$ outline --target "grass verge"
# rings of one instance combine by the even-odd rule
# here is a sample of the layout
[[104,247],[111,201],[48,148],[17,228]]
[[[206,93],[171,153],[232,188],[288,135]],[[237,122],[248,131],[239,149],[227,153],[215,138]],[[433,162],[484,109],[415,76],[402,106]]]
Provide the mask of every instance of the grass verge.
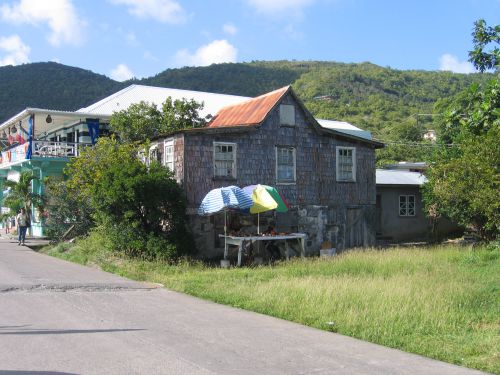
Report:
[[500,250],[497,245],[475,249],[457,247],[403,248],[384,250],[351,251],[331,259],[294,260],[271,267],[221,269],[185,261],[175,265],[124,258],[109,251],[105,237],[95,234],[73,245],[62,244],[42,250],[48,254],[79,263],[97,267],[136,280],[160,283],[171,289],[213,301],[281,318],[325,330],[329,330],[368,341],[460,365],[500,374]]

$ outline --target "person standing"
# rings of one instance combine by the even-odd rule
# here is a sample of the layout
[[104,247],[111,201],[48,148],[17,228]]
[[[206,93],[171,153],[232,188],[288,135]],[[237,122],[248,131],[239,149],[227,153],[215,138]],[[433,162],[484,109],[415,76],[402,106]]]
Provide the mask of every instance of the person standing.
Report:
[[25,244],[25,240],[27,229],[30,223],[30,219],[29,216],[24,208],[21,208],[19,213],[16,218],[17,219],[18,231],[18,245],[23,245]]

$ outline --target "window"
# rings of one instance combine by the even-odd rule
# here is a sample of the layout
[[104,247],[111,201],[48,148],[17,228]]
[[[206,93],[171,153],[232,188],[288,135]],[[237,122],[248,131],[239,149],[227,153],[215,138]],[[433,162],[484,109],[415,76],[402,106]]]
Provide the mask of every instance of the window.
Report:
[[415,216],[415,196],[413,195],[400,195],[399,198],[399,216]]
[[232,143],[222,143],[214,142],[214,177],[229,177],[236,178],[236,144]]
[[164,165],[169,168],[169,170],[173,172],[174,170],[174,144],[173,140],[167,140],[169,141],[165,141],[164,148]]
[[281,104],[279,108],[280,108],[280,124],[283,125],[295,125],[295,106],[293,105]]
[[280,146],[276,146],[276,174],[278,183],[294,183],[296,178],[296,156],[294,147]]
[[356,181],[356,152],[355,148],[351,147],[337,147],[336,164],[336,173],[337,181]]
[[148,165],[153,162],[156,161],[160,163],[162,163],[162,156],[163,156],[161,151],[158,147],[158,144],[156,144],[150,147]]

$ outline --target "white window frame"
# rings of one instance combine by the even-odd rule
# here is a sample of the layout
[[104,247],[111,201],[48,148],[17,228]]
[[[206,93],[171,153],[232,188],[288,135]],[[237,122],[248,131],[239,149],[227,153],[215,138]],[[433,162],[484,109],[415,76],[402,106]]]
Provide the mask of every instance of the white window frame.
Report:
[[[284,185],[288,185],[295,184],[296,182],[296,148],[291,146],[275,146],[275,168],[276,184]],[[280,149],[287,149],[292,151],[293,163],[293,179],[291,180],[280,180],[278,171],[279,169],[279,159],[278,155]]]
[[[158,160],[157,152],[158,153],[160,151],[159,144],[157,143],[150,146],[147,158],[146,165],[148,166],[150,165],[152,161],[157,161],[161,164],[163,165],[163,161],[164,157],[163,154],[160,154],[160,160]],[[155,155],[155,157],[152,156]]]
[[[175,159],[174,140],[172,139],[168,139],[170,140],[165,140],[164,145],[164,150],[162,164],[166,167],[167,167],[172,171],[170,172],[175,172]],[[171,155],[171,160],[167,160],[167,155]],[[171,150],[171,152],[167,152],[167,150]]]
[[[416,216],[416,199],[415,195],[411,194],[406,194],[408,195],[399,195],[398,202],[398,212],[399,216],[404,217],[412,217]],[[413,207],[410,207],[411,202],[410,201],[410,196],[413,200]]]
[[280,104],[279,109],[280,121],[280,125],[289,126],[295,126],[296,124],[295,114],[296,109],[294,105],[290,104]]
[[[356,182],[356,147],[352,147],[336,146],[336,180],[339,182]],[[351,157],[352,159],[351,178],[346,178],[342,176],[342,169],[341,160],[343,156],[340,155],[341,151],[345,151],[343,150],[348,150],[352,151]]]
[[[213,169],[215,178],[237,178],[237,169],[236,171],[237,163],[237,144],[228,142],[213,142]],[[217,159],[217,152],[216,150],[218,146],[232,146],[232,165],[230,174],[218,174],[217,161],[225,162],[230,159]],[[223,168],[218,168],[221,169]]]

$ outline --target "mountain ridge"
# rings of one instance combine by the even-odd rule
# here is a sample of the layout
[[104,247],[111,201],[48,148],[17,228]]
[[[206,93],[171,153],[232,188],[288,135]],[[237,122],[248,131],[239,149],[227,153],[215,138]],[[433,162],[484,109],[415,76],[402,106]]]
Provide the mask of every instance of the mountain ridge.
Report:
[[448,72],[416,70],[403,70],[381,67],[371,63],[345,63],[322,61],[254,61],[246,63],[231,63],[215,64],[204,67],[188,67],[165,70],[151,77],[120,82],[88,70],[52,62],[44,62],[0,67],[0,123],[27,107],[37,107],[61,110],[75,110],[89,105],[133,83],[137,84],[247,96],[256,96],[290,84],[315,116],[327,119],[347,121],[380,135],[408,119],[415,113],[432,113],[435,103],[450,99],[474,83],[485,82],[489,76],[484,74],[460,74]]

